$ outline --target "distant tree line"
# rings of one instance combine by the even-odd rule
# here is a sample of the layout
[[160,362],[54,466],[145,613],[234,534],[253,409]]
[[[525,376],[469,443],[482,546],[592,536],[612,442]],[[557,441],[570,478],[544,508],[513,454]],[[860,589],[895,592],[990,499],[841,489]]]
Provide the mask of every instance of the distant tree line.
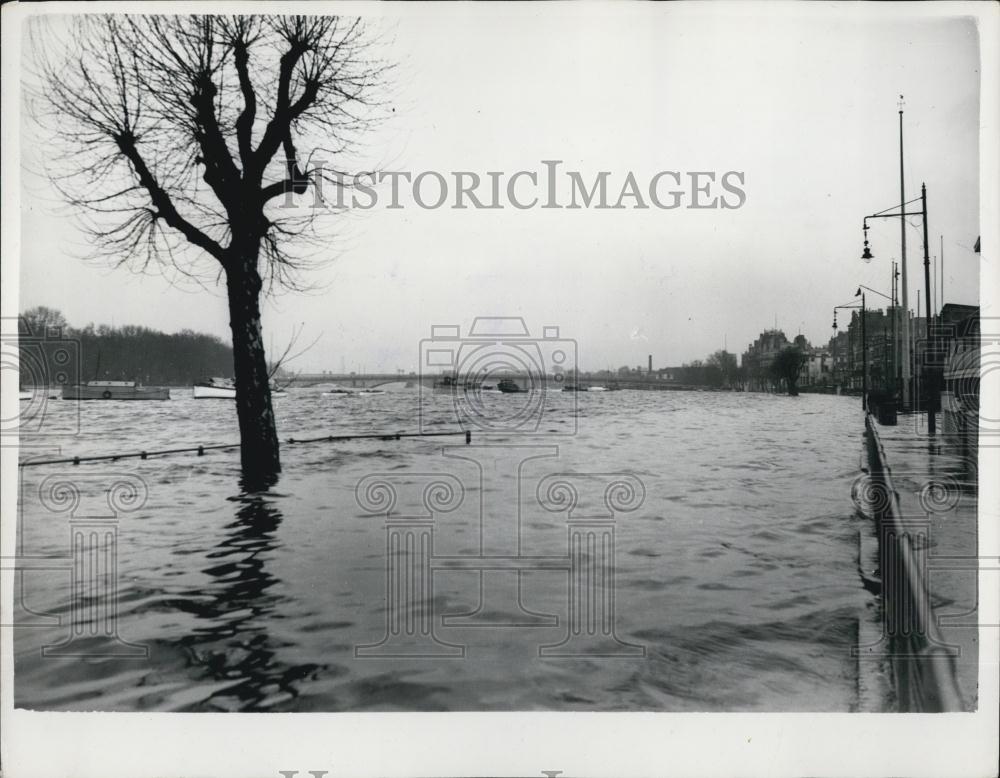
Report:
[[[718,350],[703,360],[695,360],[675,370],[674,380],[681,384],[733,389],[738,391],[746,390],[750,376],[746,365],[737,365],[737,356],[725,350]],[[800,372],[807,359],[809,344],[803,336],[798,335],[793,344],[789,344],[779,351],[768,364],[763,366],[763,375],[757,377],[766,379],[757,383],[768,383],[773,391],[786,391],[791,395],[797,395]]]
[[[19,333],[21,337],[21,384],[27,387],[39,382],[62,383],[57,379],[64,376],[69,384],[94,380],[135,380],[146,385],[188,385],[207,376],[231,376],[233,372],[232,348],[219,338],[187,329],[171,334],[135,325],[114,326],[89,324],[79,329],[70,326],[60,311],[40,306],[26,311],[19,316]],[[69,348],[55,350],[57,339],[65,342]]]

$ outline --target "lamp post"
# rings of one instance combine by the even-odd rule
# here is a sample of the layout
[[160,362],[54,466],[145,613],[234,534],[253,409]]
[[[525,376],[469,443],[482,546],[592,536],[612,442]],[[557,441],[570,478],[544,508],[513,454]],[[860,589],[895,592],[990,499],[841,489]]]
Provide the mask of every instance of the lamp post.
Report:
[[[905,202],[898,206],[899,212],[893,213],[881,212],[865,216],[863,220],[864,244],[862,259],[869,261],[874,258],[869,246],[867,220],[877,218],[901,218],[905,224],[905,216],[922,216],[924,244],[925,306],[930,312],[930,270],[929,249],[927,237],[928,228],[927,219],[926,185],[922,184],[920,198]],[[909,349],[905,348],[903,356],[903,402],[904,412],[910,409],[910,388],[911,374]],[[902,336],[904,343],[908,344],[910,339],[907,300],[905,253],[902,262],[902,303],[904,311]],[[928,401],[928,431],[932,436],[936,431],[933,402]],[[930,316],[928,312],[925,331],[928,345],[930,344],[931,334]],[[920,200],[922,209],[918,211],[906,211],[906,207]],[[926,373],[926,365],[921,371]]]
[[899,293],[899,281],[900,273],[897,262],[893,261],[892,286],[893,307],[892,326],[893,364],[895,380],[894,391],[898,402],[902,385],[902,369],[901,338],[897,330],[897,323],[900,318]]
[[868,347],[866,331],[866,310],[865,295],[859,286],[855,296],[861,296],[861,315],[862,337],[863,370],[862,391],[862,407],[866,412],[868,409]]
[[[861,290],[863,289],[876,294],[888,300],[892,303],[894,302],[892,297],[872,288],[860,284],[858,290],[856,293],[856,297],[860,295],[862,298],[862,310],[864,311],[865,308],[864,303],[865,298]],[[864,321],[865,315],[863,312],[863,333],[864,331]],[[865,346],[867,346],[867,342],[866,340]],[[884,331],[884,324],[883,326],[883,333]]]
[[[867,346],[864,313],[864,296],[859,287],[858,293],[862,295],[862,302],[861,306],[862,312],[862,340],[863,362],[862,401],[863,409],[867,411]],[[834,306],[833,330],[838,330],[836,314],[838,309],[856,309],[860,307],[856,304],[843,304]],[[853,364],[853,343],[849,347]]]
[[[903,158],[903,96],[900,94],[899,111],[899,157],[900,179],[900,204],[898,213],[887,213],[893,208],[865,217],[863,224],[865,238],[862,259],[869,261],[874,257],[869,248],[867,232],[867,218],[900,218],[901,234],[902,305],[904,311],[902,337],[904,343],[908,344],[910,340],[908,313],[908,292],[906,254],[906,228],[905,217],[911,215],[922,215],[923,229],[925,289],[925,300],[927,311],[926,331],[928,346],[931,340],[930,307],[930,263],[929,258],[926,189],[926,184],[921,185],[921,211],[907,213],[906,208],[917,200],[905,201],[905,186]],[[903,410],[907,413],[910,409],[910,403],[912,374],[909,349],[903,350]],[[935,403],[928,397],[928,431],[931,435],[935,434]],[[926,364],[921,371],[926,374]]]
[[[903,126],[903,95],[901,95],[898,105],[899,127],[899,150],[900,198],[899,213],[889,214],[890,208],[866,218],[863,225],[865,237],[862,259],[868,262],[874,257],[869,249],[867,230],[867,218],[900,218],[901,256],[900,266],[902,271],[901,294],[903,317],[901,334],[903,343],[908,344],[909,340],[907,264],[906,259],[906,231],[905,216],[910,214],[904,213],[905,207],[915,201],[905,202],[905,195]],[[912,374],[908,349],[902,349],[901,371],[902,375],[902,401],[904,413],[910,410],[910,385]]]

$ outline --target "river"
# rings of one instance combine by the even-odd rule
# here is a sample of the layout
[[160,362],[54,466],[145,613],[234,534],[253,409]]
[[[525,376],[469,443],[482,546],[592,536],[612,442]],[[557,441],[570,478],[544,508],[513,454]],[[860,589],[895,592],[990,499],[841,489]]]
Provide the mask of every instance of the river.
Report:
[[[21,469],[20,542],[24,556],[64,558],[25,572],[15,639],[15,691],[17,707],[57,710],[255,711],[488,710],[846,711],[859,708],[858,662],[850,656],[870,598],[860,587],[856,570],[859,519],[849,497],[858,472],[862,428],[857,399],[818,395],[791,397],[746,393],[620,391],[547,394],[536,431],[473,433],[472,446],[454,437],[283,445],[283,475],[270,493],[240,495],[236,451]],[[78,455],[237,441],[235,410],[228,401],[196,400],[177,388],[170,402],[48,402],[43,442],[20,456]],[[100,640],[78,640],[81,656],[43,656],[42,646],[61,644],[70,634],[69,512],[45,490],[60,480],[74,482],[81,494],[75,517],[110,513],[102,496],[121,477],[146,496],[116,518],[117,564],[112,602],[121,647],[139,656],[107,656]],[[415,389],[368,395],[322,395],[319,389],[298,388],[274,400],[282,439],[357,432],[456,429],[449,394],[420,397]],[[590,559],[613,528],[613,546],[602,547],[613,577],[613,603],[586,604],[613,621],[612,651],[572,653],[575,575],[568,567],[574,520],[598,541],[581,552]],[[403,612],[387,606],[387,518],[358,485],[366,478],[396,489],[395,516],[433,530],[433,548],[410,550],[407,564],[434,564],[426,589]],[[384,638],[396,619],[423,618],[434,626],[426,655],[401,657]],[[421,489],[441,478],[453,486],[451,510],[427,513]],[[631,502],[615,513],[602,503],[605,488],[617,479],[632,485]],[[553,480],[573,482],[580,499],[572,515],[561,509]],[[484,394],[487,412],[502,420],[522,397]],[[519,569],[487,569],[474,560],[518,557]],[[86,631],[90,610],[77,618]]]

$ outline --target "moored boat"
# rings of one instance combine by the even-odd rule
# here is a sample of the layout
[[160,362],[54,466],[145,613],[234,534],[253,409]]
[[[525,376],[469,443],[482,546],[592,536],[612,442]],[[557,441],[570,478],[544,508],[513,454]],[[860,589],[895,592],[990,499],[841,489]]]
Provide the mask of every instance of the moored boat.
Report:
[[62,387],[62,399],[67,400],[166,400],[170,399],[169,388],[142,387],[135,381],[91,381],[84,385],[67,385]]
[[213,377],[204,381],[196,382],[193,386],[192,392],[194,399],[235,399],[236,395],[236,389],[232,379]]
[[521,393],[525,391],[512,379],[501,379],[497,386],[500,392],[505,393]]
[[464,391],[471,391],[479,388],[470,383],[459,381],[456,377],[449,375],[445,375],[434,382],[433,387],[435,391],[451,392]]
[[[194,399],[236,399],[236,388],[232,379],[214,377],[195,383],[192,388],[192,392]],[[285,390],[272,385],[271,397],[287,395]]]

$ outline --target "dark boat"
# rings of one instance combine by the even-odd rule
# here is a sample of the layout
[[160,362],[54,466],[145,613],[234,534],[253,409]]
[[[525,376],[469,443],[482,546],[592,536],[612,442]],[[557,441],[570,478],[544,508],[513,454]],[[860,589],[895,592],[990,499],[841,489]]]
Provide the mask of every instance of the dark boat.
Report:
[[503,379],[499,381],[497,387],[501,393],[522,393],[526,390],[521,389],[516,382],[511,379]]
[[453,376],[444,375],[441,379],[434,382],[433,389],[436,391],[476,393],[485,391],[490,392],[495,391],[499,388],[493,384],[478,383],[475,381],[460,381]]
[[455,392],[460,391],[468,391],[474,389],[472,385],[459,381],[456,377],[449,375],[444,375],[441,379],[434,382],[433,387],[435,391]]
[[170,400],[169,388],[140,387],[135,381],[91,381],[84,385],[67,385],[62,387],[62,400]]
[[562,387],[562,391],[567,392],[587,392],[587,387],[579,385],[579,379],[578,370],[574,369],[572,376],[574,380],[570,383],[567,384]]

